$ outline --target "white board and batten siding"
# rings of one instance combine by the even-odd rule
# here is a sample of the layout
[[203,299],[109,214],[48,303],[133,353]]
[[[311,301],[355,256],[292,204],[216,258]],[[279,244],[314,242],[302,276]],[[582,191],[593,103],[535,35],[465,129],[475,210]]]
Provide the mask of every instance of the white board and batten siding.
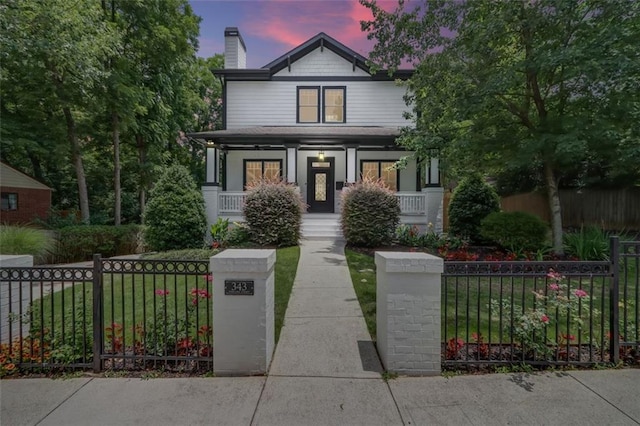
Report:
[[[291,81],[274,80],[270,81],[227,81],[227,129],[233,129],[257,126],[296,126],[297,86],[317,86],[321,87],[340,86],[346,87],[346,126],[368,126],[399,127],[411,124],[402,116],[404,112],[409,110],[403,99],[406,89],[393,81],[342,80],[338,77],[369,77],[368,73],[357,67],[354,72],[352,63],[325,48],[321,53],[319,48],[299,60],[292,63],[290,72],[287,67],[277,73],[274,77],[309,77],[303,80]],[[314,77],[336,77],[330,81],[314,80]]]
[[367,72],[357,67],[353,71],[353,64],[330,50],[326,48],[322,50],[318,48],[296,61],[291,63],[291,70],[285,68],[273,75],[277,77],[324,76],[341,76],[370,77]]

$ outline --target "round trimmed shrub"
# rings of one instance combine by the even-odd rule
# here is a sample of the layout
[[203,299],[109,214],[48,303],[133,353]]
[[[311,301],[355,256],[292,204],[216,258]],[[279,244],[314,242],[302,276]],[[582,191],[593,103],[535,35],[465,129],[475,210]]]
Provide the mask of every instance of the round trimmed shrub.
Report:
[[261,245],[274,245],[282,247],[297,245],[300,237],[302,214],[305,209],[305,205],[298,190],[292,185],[282,181],[261,180],[249,185],[243,210],[244,215],[248,229],[248,234],[251,241]]
[[357,183],[346,187],[342,190],[342,203],[341,222],[343,235],[348,243],[355,246],[374,247],[388,244],[392,242],[399,222],[400,214],[400,205],[395,193],[384,185],[381,181],[366,178]]
[[495,212],[490,214],[481,221],[481,235],[485,238],[512,252],[533,251],[538,251],[545,247],[549,230],[547,224],[537,216],[524,212]]
[[480,175],[476,174],[472,174],[461,181],[454,191],[449,206],[449,233],[467,239],[473,243],[484,243],[480,233],[480,228],[481,222],[489,213],[500,211],[500,201],[498,196],[494,189],[484,181]]
[[204,238],[206,230],[206,218],[202,193],[198,190],[194,180],[185,167],[179,165],[175,165],[166,169],[150,192],[149,198],[144,215],[145,228],[145,241],[150,249],[159,251],[195,248],[202,248],[204,244]]

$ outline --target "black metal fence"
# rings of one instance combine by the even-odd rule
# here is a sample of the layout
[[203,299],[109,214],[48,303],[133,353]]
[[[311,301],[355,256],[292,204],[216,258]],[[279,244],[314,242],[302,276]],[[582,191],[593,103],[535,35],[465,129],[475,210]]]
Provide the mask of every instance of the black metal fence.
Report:
[[0,337],[0,377],[11,374],[15,369],[28,370],[45,370],[63,367],[67,369],[136,369],[159,368],[176,371],[210,371],[213,364],[212,309],[211,305],[212,277],[208,270],[208,261],[187,261],[102,259],[96,254],[92,267],[76,267],[52,268],[44,267],[0,269]]
[[639,290],[640,242],[621,242],[612,238],[610,261],[590,262],[469,262],[446,261],[442,282],[442,299],[443,365],[451,367],[523,363],[534,365],[592,365],[602,363],[637,362],[639,358],[638,312]]
[[[16,370],[81,369],[135,369],[160,368],[177,371],[211,371],[213,364],[212,306],[212,280],[207,261],[187,261],[102,259],[97,254],[91,267],[0,268],[0,378]],[[619,242],[615,237],[611,243],[611,261],[593,262],[446,262],[442,280],[443,366],[526,363],[536,365],[590,365],[602,363],[635,362],[640,361],[640,242]]]

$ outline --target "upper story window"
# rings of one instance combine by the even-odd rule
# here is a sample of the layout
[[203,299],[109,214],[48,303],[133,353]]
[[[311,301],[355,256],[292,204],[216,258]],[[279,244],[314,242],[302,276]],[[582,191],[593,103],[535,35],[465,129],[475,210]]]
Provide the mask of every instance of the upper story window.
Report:
[[297,122],[302,123],[318,123],[320,120],[320,87],[298,87],[297,94]]
[[320,86],[301,86],[297,88],[297,123],[346,123],[346,87],[342,86],[336,87],[330,86],[326,87],[322,87],[322,98],[320,95]]
[[323,122],[328,123],[345,123],[346,96],[345,95],[346,87],[323,87]]
[[244,160],[244,186],[250,183],[263,179],[271,180],[282,178],[282,160]]
[[10,193],[2,192],[1,195],[1,210],[5,211],[18,210],[18,193]]
[[394,167],[396,162],[394,161],[368,160],[361,160],[361,170],[362,176],[374,179],[381,179],[392,191],[398,191],[399,185],[399,170]]

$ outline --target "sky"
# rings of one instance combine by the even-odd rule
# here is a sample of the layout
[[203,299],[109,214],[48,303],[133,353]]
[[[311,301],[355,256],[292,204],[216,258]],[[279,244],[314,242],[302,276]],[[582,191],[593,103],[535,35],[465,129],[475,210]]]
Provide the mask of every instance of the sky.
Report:
[[[373,46],[373,41],[367,40],[366,34],[360,30],[360,21],[372,19],[371,12],[356,0],[189,0],[195,14],[201,17],[198,56],[209,57],[224,51],[224,27],[238,27],[247,47],[247,68],[260,68],[321,32],[325,33],[352,49],[366,57]],[[392,9],[395,2],[385,1],[383,6],[388,10]]]

